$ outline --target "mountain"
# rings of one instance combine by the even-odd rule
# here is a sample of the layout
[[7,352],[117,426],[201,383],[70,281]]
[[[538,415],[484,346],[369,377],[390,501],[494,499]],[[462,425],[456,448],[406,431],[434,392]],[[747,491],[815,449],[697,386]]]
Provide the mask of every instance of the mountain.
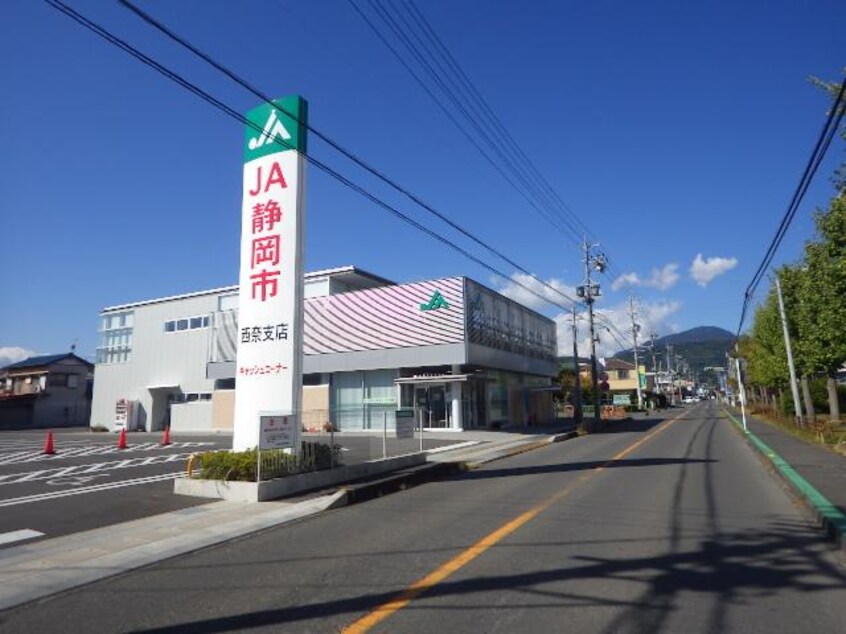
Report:
[[[726,367],[726,352],[733,347],[735,338],[732,333],[722,328],[710,326],[701,326],[655,339],[655,361],[662,370],[667,368],[668,345],[673,356],[680,355],[689,366],[691,371],[702,377],[705,367]],[[650,372],[653,368],[653,353],[649,348],[651,341],[647,339],[643,342],[646,347],[639,350],[639,360]],[[614,357],[633,362],[633,354],[630,349],[617,353]],[[675,368],[678,364],[674,357],[672,362]]]
[[672,345],[692,343],[712,342],[721,341],[734,341],[735,337],[731,332],[722,328],[711,326],[700,326],[678,333],[665,336],[656,340],[656,344],[665,345],[669,344]]

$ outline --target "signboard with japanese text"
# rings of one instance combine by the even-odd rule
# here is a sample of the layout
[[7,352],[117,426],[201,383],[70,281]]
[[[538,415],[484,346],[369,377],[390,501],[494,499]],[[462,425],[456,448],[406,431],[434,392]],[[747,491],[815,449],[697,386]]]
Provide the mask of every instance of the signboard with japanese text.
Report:
[[297,436],[296,431],[296,417],[292,415],[260,415],[260,428],[259,449],[271,449],[294,448]]
[[299,426],[296,422],[301,406],[303,279],[303,231],[307,105],[304,99],[295,95],[261,105],[247,113],[248,125],[245,131],[239,289],[238,339],[236,370],[235,411],[233,430],[233,450],[245,450],[260,444],[260,416],[262,412],[292,412],[292,447],[298,448]]

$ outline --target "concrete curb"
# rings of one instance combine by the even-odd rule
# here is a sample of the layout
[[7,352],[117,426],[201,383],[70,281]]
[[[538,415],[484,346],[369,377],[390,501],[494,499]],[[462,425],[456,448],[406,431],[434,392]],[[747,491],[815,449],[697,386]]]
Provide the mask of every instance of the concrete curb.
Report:
[[578,436],[577,431],[570,431],[549,436],[540,440],[532,441],[502,448],[491,452],[487,455],[484,455],[477,459],[464,461],[463,463],[466,469],[474,469],[487,463],[516,455],[546,446],[555,443],[564,441]]
[[800,475],[792,466],[752,432],[742,428],[742,423],[730,412],[723,407],[722,411],[735,425],[737,430],[748,444],[755,450],[764,461],[786,486],[812,514],[819,526],[823,528],[826,534],[841,550],[846,551],[846,515],[842,512],[811,484]]
[[325,489],[351,481],[404,469],[425,463],[425,457],[419,454],[410,454],[351,465],[341,465],[331,469],[299,474],[271,480],[264,480],[260,483],[248,482],[179,478],[174,481],[174,494],[221,499],[238,502],[261,502],[274,500],[310,491]]

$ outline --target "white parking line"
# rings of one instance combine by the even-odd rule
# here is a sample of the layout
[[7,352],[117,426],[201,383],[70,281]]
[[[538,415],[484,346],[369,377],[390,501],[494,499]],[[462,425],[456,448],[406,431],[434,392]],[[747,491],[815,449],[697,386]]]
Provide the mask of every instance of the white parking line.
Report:
[[7,465],[43,461],[60,460],[64,458],[75,458],[89,456],[116,454],[125,454],[144,451],[183,449],[216,445],[212,442],[181,441],[174,442],[167,446],[163,446],[156,442],[147,442],[135,445],[131,444],[125,450],[118,450],[116,446],[108,445],[91,445],[64,449],[60,446],[56,446],[56,454],[50,455],[44,455],[41,450],[8,455],[0,455],[0,465]]
[[113,489],[168,480],[173,480],[178,478],[185,477],[183,472],[172,473],[139,478],[72,489],[52,492],[2,500],[0,500],[0,507],[4,507],[25,504],[83,494],[92,493]]
[[119,469],[141,467],[182,461],[187,459],[192,454],[188,453],[180,453],[131,458],[121,460],[91,464],[77,465],[19,473],[0,475],[0,486],[48,480],[70,476],[77,476],[88,475],[96,472],[111,471]]
[[38,537],[44,536],[44,533],[29,529],[23,529],[21,530],[13,531],[0,534],[0,545],[7,544]]

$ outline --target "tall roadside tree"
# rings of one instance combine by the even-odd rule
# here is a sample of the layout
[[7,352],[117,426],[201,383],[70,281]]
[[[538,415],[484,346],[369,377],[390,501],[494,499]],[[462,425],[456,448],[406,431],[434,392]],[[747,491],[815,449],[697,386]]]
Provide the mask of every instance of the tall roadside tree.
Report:
[[772,394],[773,390],[780,392],[788,385],[789,376],[776,293],[772,287],[766,301],[759,305],[756,311],[749,339],[744,342],[742,353],[747,360],[747,382],[753,386],[764,389],[767,395]]
[[810,370],[826,374],[830,415],[832,420],[839,420],[840,415],[835,374],[846,362],[846,195],[842,191],[831,203],[827,211],[816,213],[817,240],[807,244],[805,250],[805,283],[799,285],[799,308],[798,312],[802,357]]
[[804,338],[806,317],[810,317],[812,308],[806,301],[810,292],[809,278],[806,264],[803,262],[796,265],[786,265],[779,268],[776,272],[781,282],[789,333],[793,344],[794,362],[802,395],[801,399],[804,403],[804,413],[805,419],[810,426],[816,423],[816,413],[811,392],[811,379],[816,370],[806,354],[811,343]]

